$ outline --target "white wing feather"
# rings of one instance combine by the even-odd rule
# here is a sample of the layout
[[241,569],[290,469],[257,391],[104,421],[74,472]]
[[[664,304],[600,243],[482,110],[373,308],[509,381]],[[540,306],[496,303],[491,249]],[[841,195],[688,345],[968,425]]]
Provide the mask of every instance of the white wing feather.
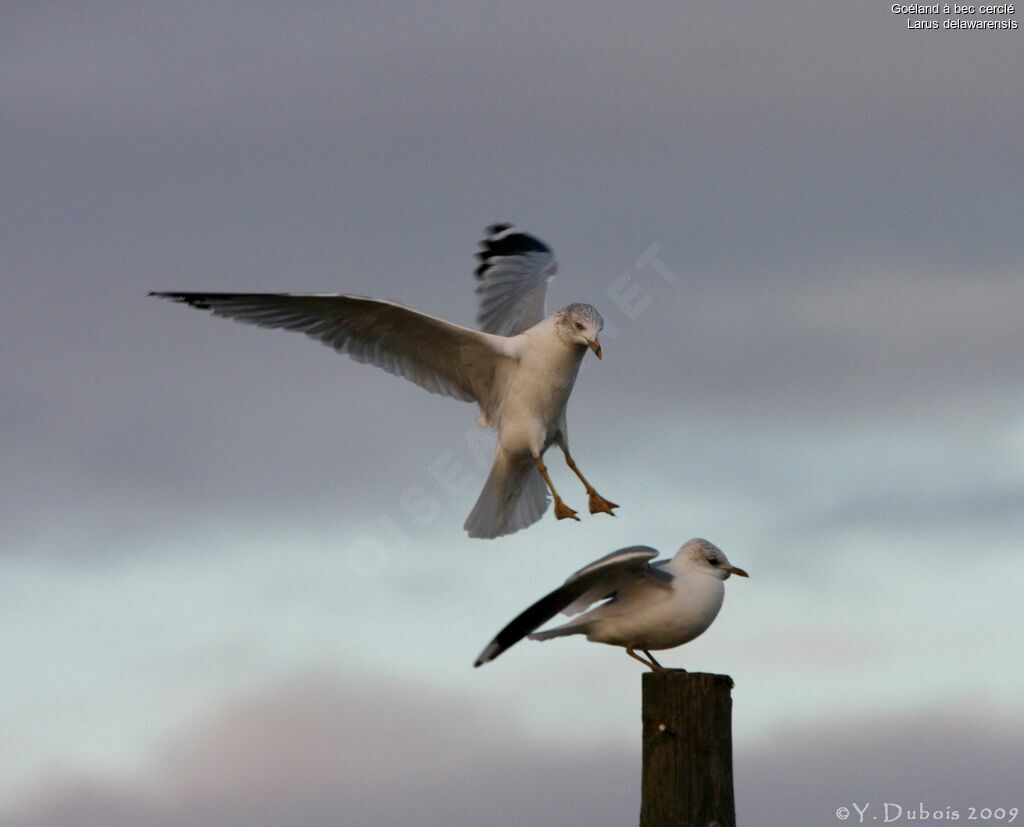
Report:
[[551,250],[543,242],[513,226],[507,225],[495,225],[489,228],[490,235],[481,244],[482,250],[478,255],[482,262],[475,272],[480,282],[476,289],[479,305],[478,320],[483,331],[504,336],[515,336],[546,318],[546,299],[547,285],[557,270],[557,263]]
[[431,392],[466,401],[477,401],[486,414],[496,402],[496,376],[500,363],[510,355],[504,339],[453,324],[392,302],[342,294],[150,293],[224,316],[265,327],[299,331],[360,362],[374,365],[411,381]]

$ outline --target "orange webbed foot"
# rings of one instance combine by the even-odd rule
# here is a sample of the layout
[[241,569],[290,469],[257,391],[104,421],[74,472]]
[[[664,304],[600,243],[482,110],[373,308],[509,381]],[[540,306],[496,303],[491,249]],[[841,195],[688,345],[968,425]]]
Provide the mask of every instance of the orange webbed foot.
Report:
[[570,519],[580,521],[576,511],[568,506],[560,499],[556,499],[554,511],[557,520]]
[[594,490],[589,491],[589,509],[591,514],[602,513],[606,513],[612,516],[615,516],[613,509],[620,507],[619,505],[605,499]]

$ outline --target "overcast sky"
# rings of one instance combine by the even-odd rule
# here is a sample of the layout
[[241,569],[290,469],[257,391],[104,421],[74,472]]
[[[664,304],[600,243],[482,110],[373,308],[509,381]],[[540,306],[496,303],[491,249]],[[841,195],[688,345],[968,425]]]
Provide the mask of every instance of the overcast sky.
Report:
[[[0,687],[0,823],[1,827],[245,825],[508,824],[622,825],[635,819],[639,801],[639,667],[617,650],[572,640],[522,645],[480,671],[470,664],[499,626],[582,564],[623,544],[648,543],[670,553],[692,535],[714,540],[752,579],[728,584],[724,612],[705,637],[664,657],[670,664],[733,675],[738,815],[761,827],[833,823],[835,808],[856,802],[1017,807],[1024,723],[1020,702],[1024,503],[1022,31],[915,31],[884,2],[586,4],[125,2],[14,4],[0,29],[0,155],[3,171],[0,427],[0,648],[6,665]],[[485,477],[490,437],[474,428],[475,410],[341,357],[301,336],[246,327],[146,297],[147,290],[340,291],[390,298],[468,325],[474,320],[473,255],[485,224],[511,220],[550,243],[561,264],[548,303],[593,302],[607,319],[603,362],[586,358],[569,411],[575,457],[620,516],[542,522],[508,539],[469,541],[460,528]],[[553,455],[548,463],[570,506],[586,505],[569,472]],[[408,509],[409,495],[432,498],[431,520]]]

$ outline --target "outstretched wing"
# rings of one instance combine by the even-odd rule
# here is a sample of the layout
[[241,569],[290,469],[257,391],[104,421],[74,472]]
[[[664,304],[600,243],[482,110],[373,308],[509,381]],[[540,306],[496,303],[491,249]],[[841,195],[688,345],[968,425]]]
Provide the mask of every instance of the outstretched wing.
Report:
[[507,355],[502,339],[450,323],[391,302],[341,294],[260,294],[153,292],[152,296],[166,298],[223,316],[265,327],[299,331],[362,363],[368,363],[405,378],[432,392],[465,401],[479,401],[485,409],[490,407],[497,363]]
[[481,242],[482,251],[477,254],[482,263],[475,270],[479,283],[476,289],[479,300],[478,321],[485,332],[512,337],[546,318],[545,302],[548,283],[557,270],[557,263],[551,250],[540,240],[511,225],[496,224],[488,228],[489,236]]
[[560,612],[569,613],[571,607],[580,605],[584,608],[592,603],[613,595],[616,591],[633,582],[650,578],[666,583],[671,581],[671,575],[651,567],[648,563],[658,556],[658,550],[644,546],[634,546],[612,552],[571,575],[562,586],[533,604],[505,626],[485,648],[477,660],[475,666],[491,661],[507,649],[542,625]]

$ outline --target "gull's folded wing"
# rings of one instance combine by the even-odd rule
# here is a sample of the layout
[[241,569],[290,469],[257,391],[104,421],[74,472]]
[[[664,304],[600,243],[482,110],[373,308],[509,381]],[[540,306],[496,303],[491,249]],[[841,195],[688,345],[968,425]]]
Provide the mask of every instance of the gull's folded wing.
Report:
[[478,321],[485,332],[506,336],[513,336],[544,320],[547,285],[556,272],[557,264],[551,250],[540,240],[511,225],[497,224],[488,228],[489,236],[481,242],[482,251],[477,254],[482,263],[475,269],[479,283],[476,289],[479,303]]
[[560,612],[566,612],[571,607],[577,605],[587,606],[594,602],[611,596],[618,590],[636,581],[653,578],[659,581],[671,580],[671,575],[651,568],[649,562],[658,556],[658,550],[645,546],[634,546],[615,551],[579,570],[569,577],[563,585],[529,607],[503,628],[487,646],[476,661],[475,666],[491,661],[504,651],[535,630]]
[[459,326],[390,302],[343,294],[259,294],[155,292],[150,295],[166,298],[223,316],[265,327],[300,331],[359,362],[372,364],[415,383],[429,391],[465,401],[478,401],[485,410],[491,405],[497,363],[505,356],[502,339]]

